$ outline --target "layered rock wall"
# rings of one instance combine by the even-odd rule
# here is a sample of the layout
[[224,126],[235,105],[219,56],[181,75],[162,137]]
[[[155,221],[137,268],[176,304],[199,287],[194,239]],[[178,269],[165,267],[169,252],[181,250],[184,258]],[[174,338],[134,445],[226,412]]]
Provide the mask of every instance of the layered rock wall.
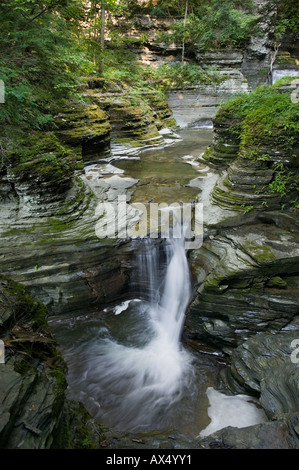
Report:
[[[292,356],[299,333],[299,312],[298,307],[299,285],[299,267],[298,208],[294,207],[297,168],[298,164],[298,148],[296,138],[292,139],[292,147],[287,150],[284,145],[288,138],[274,121],[272,130],[255,136],[250,145],[238,139],[241,135],[237,116],[218,113],[214,120],[215,137],[213,146],[204,154],[204,159],[218,175],[217,180],[204,207],[204,240],[200,249],[190,252],[190,263],[194,278],[195,295],[187,315],[185,332],[191,346],[200,348],[201,342],[209,345],[228,357],[231,364],[230,373],[224,373],[224,382],[233,393],[243,392],[257,396],[270,421],[265,423],[244,429],[226,428],[200,441],[201,446],[207,448],[299,448],[298,433],[298,365]],[[277,168],[283,168],[284,164],[288,169],[289,192],[269,191],[269,184],[277,180]]]

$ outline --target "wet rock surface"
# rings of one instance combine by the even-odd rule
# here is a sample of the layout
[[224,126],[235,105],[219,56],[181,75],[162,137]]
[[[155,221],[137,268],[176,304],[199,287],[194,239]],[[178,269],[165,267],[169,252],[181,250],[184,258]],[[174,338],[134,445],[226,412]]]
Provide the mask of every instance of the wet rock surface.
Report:
[[5,362],[0,364],[1,379],[0,384],[0,406],[1,410],[0,431],[1,448],[47,448],[51,446],[61,425],[62,420],[64,391],[66,387],[65,368],[61,357],[56,350],[55,342],[50,333],[46,321],[46,309],[40,302],[33,299],[24,287],[2,277],[0,287],[1,304],[0,315],[0,334],[5,346]]
[[297,322],[293,324],[293,329],[284,329],[278,333],[260,333],[252,337],[247,341],[239,346],[233,351],[231,372],[234,377],[247,388],[254,390],[260,393],[259,401],[270,419],[276,419],[285,414],[287,415],[298,411],[298,394],[299,372],[295,357],[293,359],[294,347],[298,334],[296,328]]
[[[270,421],[241,429],[229,427],[202,439],[199,444],[204,448],[236,448],[287,449],[298,448],[298,430],[299,388],[298,365],[293,355],[299,333],[298,314],[299,275],[298,268],[298,215],[296,210],[290,206],[285,212],[278,210],[281,204],[280,194],[263,194],[263,203],[258,188],[265,187],[274,178],[272,161],[285,161],[286,155],[279,145],[272,146],[261,139],[261,148],[269,150],[269,161],[243,159],[238,149],[238,141],[233,137],[227,120],[216,118],[213,150],[209,152],[205,161],[218,170],[218,178],[210,193],[205,210],[205,233],[202,247],[190,253],[190,263],[194,276],[195,297],[190,306],[186,322],[186,333],[191,342],[202,341],[213,346],[228,356],[232,368],[223,381],[233,393],[243,392],[255,395]],[[294,158],[290,163],[296,167],[298,161]],[[250,205],[254,212],[245,209]],[[231,125],[236,125],[232,116]],[[297,155],[295,147],[292,152]]]
[[[0,169],[0,197],[2,203],[0,229],[2,241],[1,248],[1,268],[4,275],[12,276],[15,280],[24,284],[54,313],[94,308],[96,304],[120,298],[127,287],[129,266],[128,261],[130,249],[125,243],[120,248],[116,235],[110,239],[105,236],[99,237],[95,230],[101,216],[97,206],[105,201],[117,204],[119,194],[130,200],[130,188],[139,181],[123,177],[121,172],[108,162],[124,151],[126,156],[139,151],[142,147],[162,145],[171,135],[173,130],[165,126],[174,126],[175,122],[166,100],[153,93],[147,93],[144,99],[144,107],[118,86],[112,90],[103,79],[85,78],[84,90],[92,104],[72,104],[56,113],[56,132],[37,132],[21,149],[22,163],[16,164],[20,156],[17,152],[4,155]],[[115,141],[116,134],[126,141],[119,146]]]
[[[220,235],[216,235],[206,240],[198,251],[191,254],[192,265],[198,280],[202,279],[198,287],[198,294],[190,309],[187,321],[190,326],[190,331],[196,331],[195,335],[200,338],[213,339],[218,343],[218,339],[222,340],[227,344],[236,345],[242,340],[259,331],[272,330],[279,330],[291,322],[298,311],[297,303],[298,293],[298,238],[296,233],[291,233],[274,225],[257,224],[223,230]],[[198,308],[202,314],[197,316]]]
[[237,347],[233,352],[231,358],[231,372],[235,380],[247,390],[259,393],[259,401],[269,418],[268,422],[241,429],[229,427],[214,433],[201,441],[201,446],[205,448],[269,449],[299,449],[298,411],[299,401],[298,391],[299,379],[298,363],[292,362],[292,341],[298,337],[298,327],[294,324],[292,329],[282,331],[278,333],[259,333]]
[[[12,218],[8,227],[6,219],[1,226],[2,235],[1,258],[1,269],[3,274],[13,277],[17,281],[23,284],[46,305],[52,313],[61,313],[72,310],[93,308],[98,301],[105,302],[109,299],[120,296],[128,280],[126,262],[127,254],[124,246],[123,256],[119,256],[121,249],[116,251],[113,245],[116,240],[111,240],[109,244],[99,239],[95,233],[95,227],[97,222],[96,209],[99,200],[93,197],[88,186],[82,185],[82,179],[80,185],[80,198],[77,202],[72,199],[65,204],[65,212],[50,217],[45,214],[28,214],[26,218]],[[10,249],[14,243],[14,250]]]
[[298,427],[298,415],[290,423],[283,419],[282,419],[269,423],[265,423],[241,429],[232,427],[228,427],[204,439],[200,443],[200,448],[207,449],[298,449],[298,437],[294,427]]
[[[206,161],[215,173],[216,185],[206,197],[209,201],[205,240],[202,247],[190,254],[196,289],[195,298],[188,313],[184,337],[190,345],[204,341],[208,353],[217,350],[231,361],[231,372],[224,377],[225,386],[233,393],[244,392],[253,394],[267,413],[269,422],[241,429],[229,427],[203,439],[187,437],[178,433],[144,433],[136,435],[101,429],[78,403],[68,403],[65,399],[65,367],[46,325],[44,306],[25,295],[22,286],[11,296],[6,295],[13,285],[5,278],[0,286],[0,334],[6,345],[6,363],[0,365],[1,376],[0,389],[1,416],[0,421],[0,446],[10,448],[89,447],[119,449],[151,448],[156,449],[299,449],[298,392],[298,364],[291,362],[292,341],[298,337],[298,298],[299,284],[298,261],[298,218],[293,212],[279,213],[280,201],[271,195],[266,201],[272,212],[265,211],[265,198],[252,191],[253,183],[260,187],[272,180],[273,172],[265,162],[260,161],[248,166],[248,160],[237,158],[240,143],[231,130],[231,119],[215,123],[214,151]],[[63,167],[51,165],[51,171],[37,172],[46,164],[38,155],[18,170],[2,163],[0,167],[0,188],[2,220],[1,268],[3,273],[22,283],[46,304],[50,313],[73,311],[121,297],[128,281],[130,249],[125,245],[108,245],[94,236],[96,206],[99,201],[114,201],[121,188],[112,181],[102,181],[99,169],[91,177],[92,167],[82,174],[82,164],[96,163],[110,155],[111,145],[125,154],[133,138],[137,147],[162,145],[161,129],[175,125],[171,113],[172,108],[178,124],[184,126],[210,124],[221,100],[237,92],[247,92],[266,79],[262,69],[269,66],[272,51],[268,35],[268,25],[264,25],[264,34],[259,38],[254,38],[245,52],[224,51],[196,56],[199,63],[219,64],[226,79],[218,85],[173,90],[168,97],[168,103],[157,103],[157,96],[145,97],[151,106],[137,107],[130,97],[121,97],[118,88],[106,91],[102,80],[88,80],[87,93],[94,105],[61,111],[57,116],[58,129],[56,135],[67,147],[67,152],[52,141],[45,150],[51,160],[63,150]],[[161,51],[174,61],[178,60],[180,49],[157,44],[147,51],[149,61],[161,61]],[[149,17],[136,19],[136,26],[146,29],[150,36],[157,26]],[[244,214],[244,206],[254,205],[259,214]],[[276,163],[286,155],[270,155]]]

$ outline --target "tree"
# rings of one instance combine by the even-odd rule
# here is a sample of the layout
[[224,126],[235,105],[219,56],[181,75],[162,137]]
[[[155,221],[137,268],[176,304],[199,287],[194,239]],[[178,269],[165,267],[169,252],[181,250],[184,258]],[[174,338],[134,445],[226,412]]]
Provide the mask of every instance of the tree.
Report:
[[182,64],[184,64],[185,46],[185,34],[186,26],[188,11],[188,0],[186,0],[185,7],[184,24],[183,42],[182,47]]
[[104,66],[105,33],[106,27],[106,20],[107,12],[114,13],[118,13],[122,11],[124,5],[118,0],[100,0],[102,1],[93,0],[90,4],[89,15],[88,13],[89,22],[93,25],[89,27],[90,33],[90,40],[94,42],[94,61],[97,62],[97,57],[99,57],[98,70],[101,76],[103,74]]
[[239,0],[203,0],[197,3],[193,0],[185,0],[184,5],[184,12],[180,13],[181,19],[175,22],[171,28],[171,33],[161,33],[161,40],[167,43],[174,43],[178,45],[183,45],[183,60],[188,46],[194,50],[200,50],[220,48],[242,48],[252,35],[257,23],[259,19],[250,13],[250,0],[244,0],[244,9],[239,6]]
[[272,22],[274,27],[273,42],[273,52],[270,65],[270,69],[269,73],[271,76],[273,67],[275,61],[284,36],[287,35],[295,42],[298,38],[299,28],[299,3],[292,0],[275,0],[274,4],[276,8],[275,14],[272,17]]

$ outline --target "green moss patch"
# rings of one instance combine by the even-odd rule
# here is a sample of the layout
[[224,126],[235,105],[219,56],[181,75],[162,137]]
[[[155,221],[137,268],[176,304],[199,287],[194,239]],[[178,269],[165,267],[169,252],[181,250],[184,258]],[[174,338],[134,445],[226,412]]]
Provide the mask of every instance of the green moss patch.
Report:
[[261,145],[261,140],[264,144],[270,142],[272,147],[278,147],[281,149],[289,150],[299,144],[299,103],[293,103],[289,94],[280,92],[278,88],[274,86],[261,86],[249,94],[241,95],[221,105],[215,119],[216,124],[224,122],[228,119],[232,121],[233,130],[240,136],[241,144],[241,149],[246,149]]
[[[252,189],[254,194],[261,193],[268,197],[277,195],[283,209],[287,202],[296,201],[295,195],[298,194],[299,186],[298,170],[299,166],[299,104],[292,100],[290,94],[291,89],[272,86],[261,86],[249,94],[240,95],[221,105],[214,119],[215,128],[221,135],[225,132],[225,141],[234,136],[239,142],[239,151],[236,151],[235,159],[241,157],[246,160],[249,167],[263,163],[269,180],[258,186],[255,180],[252,176]],[[214,146],[214,153],[219,148],[221,155],[226,156],[221,139]],[[257,174],[260,180],[261,172],[257,165]]]
[[15,150],[8,153],[7,158],[8,173],[11,180],[17,180],[21,182],[31,183],[37,191],[46,191],[39,183],[58,183],[70,180],[77,166],[77,156],[69,149],[60,143],[56,136],[52,132],[46,133],[37,132],[30,135],[26,142],[20,142],[19,145],[20,150]]

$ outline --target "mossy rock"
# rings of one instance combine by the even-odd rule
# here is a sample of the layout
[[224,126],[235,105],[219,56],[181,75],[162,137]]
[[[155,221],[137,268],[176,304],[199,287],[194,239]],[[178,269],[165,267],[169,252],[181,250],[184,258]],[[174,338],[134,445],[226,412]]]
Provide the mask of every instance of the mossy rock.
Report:
[[273,276],[271,279],[266,282],[266,286],[269,287],[277,288],[281,289],[285,289],[287,286],[287,282],[282,279],[281,277],[277,276]]
[[15,185],[16,190],[22,193],[35,194],[47,197],[47,193],[52,201],[52,199],[67,191],[72,186],[72,179],[74,172],[77,167],[77,155],[62,144],[52,132],[46,133],[42,132],[38,132],[31,135],[20,151],[13,151],[8,153],[7,158],[7,168],[8,180]]
[[241,141],[241,147],[245,149],[254,146],[267,146],[284,150],[289,150],[298,147],[298,103],[294,103],[291,99],[288,93],[281,93],[278,87],[268,86],[264,85],[256,89],[248,95],[241,95],[221,105],[214,119],[215,126],[227,126],[230,121],[230,127],[235,133],[239,134]]
[[57,126],[56,135],[66,144],[74,148],[80,148],[82,156],[88,155],[94,153],[106,152],[110,147],[110,138],[111,126],[108,114],[96,104],[90,105],[80,105],[76,104],[62,111],[62,112],[55,116],[55,122]]
[[101,77],[93,76],[88,76],[90,77],[85,77],[82,79],[84,83],[90,89],[97,89],[95,90],[102,89],[105,85],[106,81],[105,78]]
[[176,123],[165,97],[163,94],[155,90],[141,90],[132,88],[128,89],[123,87],[121,90],[98,93],[91,95],[92,100],[106,110],[109,115],[112,128],[112,133],[113,139],[118,141],[123,138],[140,141],[145,141],[161,137],[158,130],[164,127],[176,127]]
[[37,299],[34,299],[28,290],[23,285],[8,278],[0,277],[0,333],[4,333],[9,328],[16,324],[21,324],[30,322],[33,331],[42,330],[48,333],[50,333],[47,321],[47,310],[44,304]]
[[29,291],[21,284],[17,283],[11,279],[2,277],[0,281],[0,333],[5,345],[5,361],[1,366],[1,375],[0,390],[2,411],[5,419],[0,420],[0,448],[22,448],[27,449],[50,448],[56,436],[61,433],[66,400],[65,393],[67,387],[66,376],[66,366],[60,353],[56,348],[56,342],[52,335],[47,322],[47,308],[38,300],[33,298]]

